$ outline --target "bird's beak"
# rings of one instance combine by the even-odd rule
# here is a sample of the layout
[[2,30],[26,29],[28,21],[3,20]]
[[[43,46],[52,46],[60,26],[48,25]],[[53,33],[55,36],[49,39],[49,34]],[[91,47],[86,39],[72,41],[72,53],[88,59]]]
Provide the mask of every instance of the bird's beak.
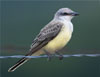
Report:
[[76,12],[72,12],[74,13],[69,13],[69,15],[76,16],[78,16],[80,14]]

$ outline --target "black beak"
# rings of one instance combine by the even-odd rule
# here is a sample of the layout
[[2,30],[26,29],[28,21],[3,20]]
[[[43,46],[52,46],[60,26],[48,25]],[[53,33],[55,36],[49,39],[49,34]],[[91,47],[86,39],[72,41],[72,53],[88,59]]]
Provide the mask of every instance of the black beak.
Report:
[[74,13],[69,13],[69,15],[76,16],[78,16],[80,14],[76,12],[72,12]]

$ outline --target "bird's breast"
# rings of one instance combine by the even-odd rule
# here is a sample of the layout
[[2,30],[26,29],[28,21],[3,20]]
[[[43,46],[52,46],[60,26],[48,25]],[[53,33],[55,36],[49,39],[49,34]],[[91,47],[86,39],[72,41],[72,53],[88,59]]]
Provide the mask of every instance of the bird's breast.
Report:
[[70,40],[72,33],[72,29],[71,31],[70,25],[66,24],[65,23],[62,27],[62,28],[58,35],[45,46],[45,50],[51,52],[49,53],[54,53],[58,50],[59,50],[65,46],[68,42]]

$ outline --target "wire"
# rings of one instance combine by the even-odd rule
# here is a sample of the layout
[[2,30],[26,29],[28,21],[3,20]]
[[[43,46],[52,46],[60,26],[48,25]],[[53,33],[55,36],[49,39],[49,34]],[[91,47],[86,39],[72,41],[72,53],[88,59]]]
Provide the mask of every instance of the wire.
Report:
[[[28,56],[18,55],[14,55],[12,56],[0,56],[0,59],[9,58],[21,58],[25,57],[30,58],[44,58],[49,57],[47,55],[37,56]],[[66,58],[71,57],[100,57],[100,54],[69,54],[68,55],[64,55],[62,56]],[[55,55],[57,57],[60,55]]]

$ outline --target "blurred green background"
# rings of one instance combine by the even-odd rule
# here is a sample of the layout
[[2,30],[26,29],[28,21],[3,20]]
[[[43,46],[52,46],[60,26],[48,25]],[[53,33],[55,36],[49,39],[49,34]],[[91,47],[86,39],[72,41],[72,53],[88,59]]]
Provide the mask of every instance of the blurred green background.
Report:
[[[0,32],[0,55],[22,55],[26,53],[29,49],[32,41],[39,32],[41,28],[45,26],[48,22],[52,20],[53,17],[55,12],[59,9],[64,7],[68,7],[75,11],[80,13],[80,16],[74,18],[72,21],[74,25],[74,30],[72,38],[68,44],[62,51],[67,54],[83,53],[98,54],[100,53],[100,2],[98,1],[88,0],[90,1],[80,1],[82,0],[74,1],[29,1],[25,0],[27,1],[22,0],[24,1],[0,1],[1,6],[0,7],[1,8],[0,13],[1,17]],[[78,58],[74,57],[69,57],[71,58],[64,58],[64,60],[62,61],[60,61],[56,58],[55,58],[50,62],[47,61],[46,58],[33,59],[28,62],[21,67],[19,69],[12,73],[8,73],[7,71],[9,67],[13,65],[18,59],[0,59],[1,63],[0,62],[1,68],[0,66],[1,72],[1,77],[62,77],[100,77],[100,57],[82,57]]]

